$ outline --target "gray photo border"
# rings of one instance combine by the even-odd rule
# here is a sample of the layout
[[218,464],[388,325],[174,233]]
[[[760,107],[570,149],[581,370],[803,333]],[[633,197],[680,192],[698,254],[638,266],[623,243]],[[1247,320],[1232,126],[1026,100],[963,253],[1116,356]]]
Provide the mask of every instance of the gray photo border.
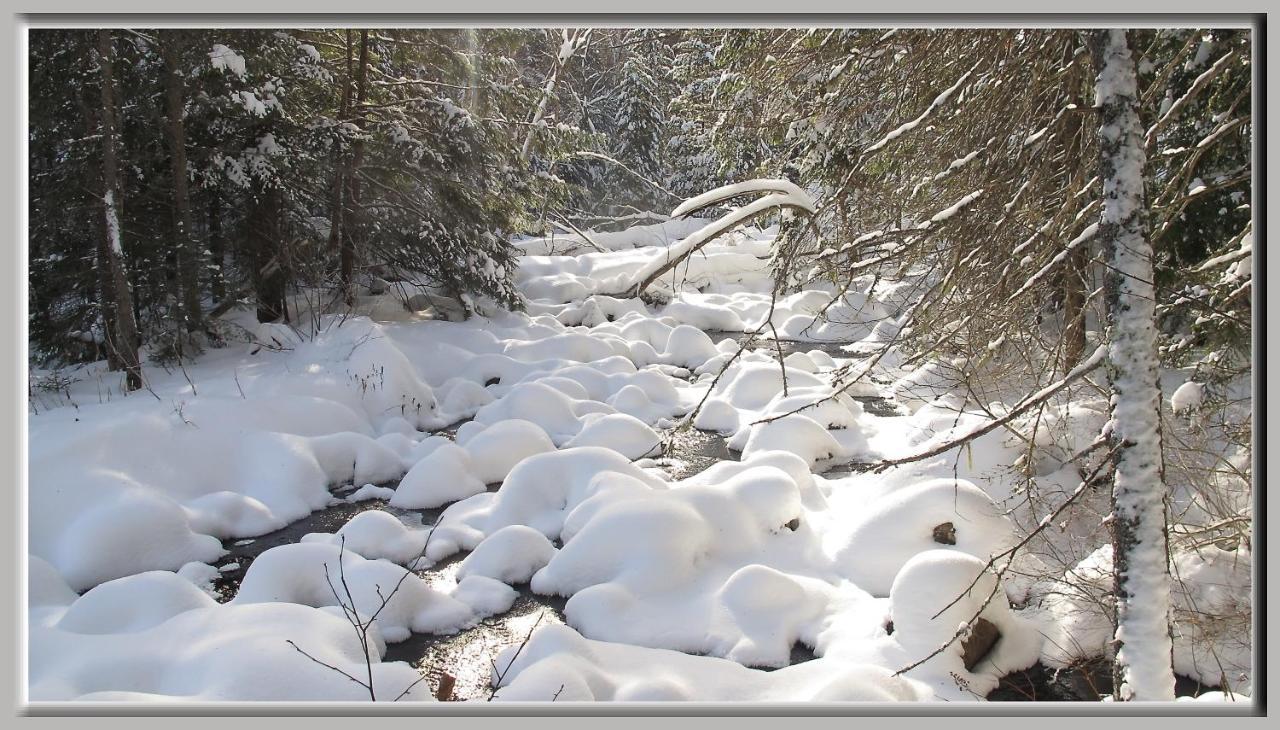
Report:
[[[335,0],[275,2],[267,13],[258,4],[234,0],[217,4],[215,13],[175,13],[173,4],[144,0],[111,3],[109,9],[86,0],[55,0],[43,4],[25,2],[8,17],[12,66],[4,76],[5,94],[11,101],[1,162],[8,170],[1,220],[10,221],[14,245],[3,248],[2,265],[13,310],[0,320],[0,338],[14,346],[3,364],[13,416],[4,423],[3,458],[11,467],[12,488],[3,493],[11,517],[10,600],[4,604],[11,661],[4,664],[2,684],[14,716],[146,718],[127,723],[181,716],[184,722],[236,717],[305,717],[308,727],[316,722],[350,726],[350,718],[364,716],[440,716],[451,722],[481,716],[494,723],[508,717],[537,716],[535,723],[608,716],[610,723],[656,717],[731,717],[736,726],[743,722],[776,723],[775,717],[894,716],[934,727],[939,716],[967,727],[1031,717],[1054,725],[1078,717],[1166,725],[1171,721],[1204,724],[1203,718],[1265,716],[1267,691],[1266,574],[1265,530],[1257,528],[1254,566],[1255,692],[1253,705],[1029,703],[916,704],[908,705],[815,703],[759,704],[697,703],[546,703],[373,705],[366,703],[183,703],[179,704],[31,703],[26,701],[26,336],[26,158],[26,28],[50,27],[281,26],[379,25],[386,26],[688,26],[721,27],[803,26],[1204,27],[1254,27],[1255,180],[1253,205],[1258,241],[1265,241],[1267,80],[1266,13],[1271,3],[1223,1],[1207,6],[1185,0],[1106,2],[1078,0],[1069,12],[1030,13],[1026,2],[982,0],[958,6],[938,0],[902,4],[902,13],[863,13],[850,2],[804,0],[780,5],[760,0],[705,0],[696,7],[668,0],[644,2],[650,13],[601,13],[602,3],[565,0],[530,5],[513,0],[474,0],[465,5],[470,12],[430,13],[441,4],[378,0],[358,5],[373,12],[349,13]],[[1255,406],[1262,404],[1264,419],[1255,419],[1255,520],[1259,528],[1267,523],[1265,455],[1272,444],[1266,433],[1266,281],[1272,270],[1263,244],[1255,249],[1262,263],[1263,287],[1255,286],[1254,309]]]

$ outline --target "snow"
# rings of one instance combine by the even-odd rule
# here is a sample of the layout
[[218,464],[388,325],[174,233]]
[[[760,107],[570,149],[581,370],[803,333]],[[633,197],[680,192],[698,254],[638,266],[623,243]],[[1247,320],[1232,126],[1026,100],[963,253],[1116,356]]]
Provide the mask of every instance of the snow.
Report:
[[[864,589],[876,595],[888,595],[894,580],[905,564],[920,553],[938,549],[962,552],[985,560],[1010,546],[1012,526],[986,493],[968,481],[941,478],[924,481],[892,492],[871,503],[852,528],[846,541],[836,557],[842,571]],[[934,534],[935,528],[948,523],[952,524],[951,545],[938,542]]]
[[516,464],[531,456],[555,450],[555,446],[542,428],[532,422],[518,419],[511,419],[498,422],[478,432],[470,434],[464,439],[460,432],[459,441],[470,458],[471,474],[484,484],[500,483]]
[[750,669],[729,660],[589,640],[567,627],[549,626],[539,631],[517,657],[513,648],[505,650],[495,663],[507,671],[496,699],[503,701],[546,701],[555,696],[558,701],[719,701],[723,702],[788,701],[853,701],[892,702],[924,699],[929,693],[920,683],[900,677],[881,667],[827,660],[811,661],[771,672]]
[[[421,579],[387,560],[370,560],[336,545],[308,542],[275,547],[261,554],[250,566],[232,603],[236,605],[283,602],[315,607],[338,606],[339,597],[364,618],[377,614],[376,627],[385,641],[393,643],[409,638],[410,632],[450,633],[474,624],[480,618],[470,605],[427,586]],[[343,594],[349,585],[351,600]],[[338,597],[330,586],[330,581],[337,587]]]
[[[906,323],[900,283],[857,276],[844,294],[824,283],[774,298],[768,260],[777,229],[738,228],[712,240],[651,288],[651,302],[624,292],[638,270],[689,247],[707,221],[673,220],[618,232],[519,240],[517,280],[527,310],[436,322],[388,305],[389,318],[317,316],[316,327],[252,323],[253,312],[230,314],[254,333],[254,341],[211,350],[178,374],[146,364],[154,392],[96,403],[96,373],[71,387],[78,406],[30,415],[29,588],[32,698],[120,700],[368,699],[364,688],[298,653],[285,641],[362,678],[365,658],[340,602],[339,564],[358,615],[367,619],[401,585],[369,630],[372,667],[380,699],[390,699],[420,676],[409,664],[379,662],[387,646],[416,634],[466,631],[513,606],[518,590],[565,598],[564,621],[541,624],[519,655],[508,645],[495,660],[499,700],[973,701],[1011,669],[1105,654],[1109,632],[1085,594],[982,570],[1031,519],[1020,495],[1022,463],[1043,483],[1074,488],[1080,477],[1066,457],[1091,443],[1106,421],[1105,402],[1058,401],[992,429],[1010,405],[973,402],[948,379],[958,365],[936,360],[905,368],[896,352],[878,362],[865,357]],[[1233,629],[1191,620],[1193,603],[1227,612],[1249,588],[1249,554],[1176,552],[1174,565],[1188,589],[1176,593],[1174,656],[1179,671],[1249,693],[1251,653]],[[324,508],[365,509],[342,524],[258,554],[228,604],[211,594],[229,541],[240,545]],[[660,445],[687,418],[691,427],[720,435],[733,456],[678,479]],[[982,613],[1004,637],[973,671],[964,670],[957,645],[899,675],[959,632],[990,594]],[[1105,587],[1109,553],[1055,572],[1082,585]],[[855,466],[922,453],[983,430],[967,444],[912,463],[871,472]],[[817,659],[791,665],[795,646],[809,647]],[[729,191],[782,190],[782,180]],[[969,195],[942,213],[956,214],[977,196]],[[756,343],[739,353],[739,339],[750,332]],[[422,683],[408,697],[430,699]],[[1101,362],[1101,347],[1083,365]]]
[[628,458],[637,459],[655,453],[659,447],[659,437],[646,423],[637,418],[626,413],[615,413],[600,416],[587,421],[583,429],[566,444],[566,449],[582,446],[597,446],[611,449]]
[[426,531],[411,529],[391,513],[375,509],[371,509],[355,515],[335,533],[311,533],[303,536],[301,542],[335,545],[369,559],[385,559],[398,564],[407,565],[423,552],[426,540]]
[[905,564],[893,582],[889,598],[894,629],[893,638],[917,660],[923,659],[949,643],[963,625],[971,625],[980,617],[995,625],[1001,635],[989,654],[971,672],[965,669],[962,659],[962,640],[952,643],[942,652],[925,661],[937,670],[962,676],[973,692],[983,696],[995,687],[999,674],[1032,666],[1039,656],[1041,638],[1036,626],[1011,612],[995,574],[984,570],[985,562],[978,558],[954,551],[930,550],[918,554]]
[[1189,380],[1176,389],[1170,399],[1170,405],[1175,413],[1185,413],[1194,411],[1200,408],[1204,397],[1204,387],[1202,383]]
[[524,525],[510,525],[496,531],[479,544],[462,562],[458,570],[458,577],[463,578],[473,575],[489,577],[509,584],[526,583],[533,575],[550,561],[557,550],[542,533]]
[[215,43],[208,55],[213,68],[229,72],[242,79],[246,72],[246,59],[225,45]]
[[405,474],[389,503],[396,507],[420,509],[437,507],[485,491],[485,482],[476,476],[476,468],[467,450],[453,444],[444,444],[430,453]]

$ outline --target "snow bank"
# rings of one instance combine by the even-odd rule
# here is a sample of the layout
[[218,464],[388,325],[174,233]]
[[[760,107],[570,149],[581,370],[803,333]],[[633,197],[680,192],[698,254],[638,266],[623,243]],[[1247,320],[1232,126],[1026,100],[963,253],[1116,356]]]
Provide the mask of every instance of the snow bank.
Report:
[[931,696],[926,686],[906,678],[892,676],[891,671],[878,667],[820,659],[769,672],[746,668],[735,662],[712,657],[693,656],[668,650],[635,647],[589,640],[565,626],[546,626],[539,629],[517,657],[513,648],[504,650],[494,664],[506,673],[496,701],[548,701],[554,696],[559,701],[707,701],[736,702],[851,701],[876,702],[918,701]]

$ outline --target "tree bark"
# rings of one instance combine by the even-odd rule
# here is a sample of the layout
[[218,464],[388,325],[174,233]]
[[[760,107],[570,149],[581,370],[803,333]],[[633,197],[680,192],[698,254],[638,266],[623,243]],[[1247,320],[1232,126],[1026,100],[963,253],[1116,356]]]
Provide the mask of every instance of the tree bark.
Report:
[[201,257],[192,233],[185,139],[184,85],[183,74],[179,64],[180,48],[183,38],[180,31],[166,31],[161,49],[165,69],[164,80],[168,121],[167,130],[172,166],[176,265],[181,292],[181,312],[187,332],[197,331],[203,326],[198,269]]
[[[345,217],[344,211],[349,161],[349,154],[339,151],[336,156],[336,161],[331,194],[332,198],[329,243],[330,250],[339,252],[341,270],[346,250],[344,224]],[[351,91],[353,68],[351,30],[346,28],[344,39],[346,77],[344,82],[338,118],[342,124],[350,117]],[[343,279],[340,271],[340,287],[345,302],[347,297],[348,279]]]
[[363,134],[366,126],[364,105],[366,94],[368,45],[368,31],[362,29],[358,65],[355,80],[356,87],[355,112],[355,123],[360,133],[353,142],[350,166],[345,178],[346,204],[343,208],[343,220],[340,259],[340,283],[345,304],[350,307],[355,304],[353,280],[357,238],[359,228],[360,186],[359,173],[363,164],[364,150]]
[[[131,292],[125,269],[123,249],[123,233],[120,220],[121,198],[117,173],[115,88],[113,74],[112,36],[110,30],[99,30],[97,51],[101,85],[102,114],[101,123],[102,158],[101,162],[104,235],[99,239],[98,266],[105,307],[110,308],[114,317],[107,317],[107,348],[115,357],[109,357],[109,367],[114,364],[126,372],[126,389],[130,391],[144,387],[138,350],[140,345]],[[114,318],[114,327],[109,326]]]
[[257,303],[257,318],[259,322],[288,321],[286,294],[288,268],[283,244],[282,215],[282,193],[276,185],[269,183],[259,183],[254,193],[248,220],[248,239],[254,258],[254,280]]
[[[1085,244],[1080,246],[1068,256],[1062,279],[1063,293],[1064,351],[1062,370],[1069,371],[1077,365],[1086,354],[1086,307],[1089,284],[1089,245]],[[1064,123],[1064,134],[1067,140],[1066,160],[1080,160],[1083,144],[1081,114],[1072,113],[1065,116]],[[1071,63],[1075,58],[1075,43],[1069,43],[1063,64],[1072,64],[1066,80],[1073,103],[1081,110],[1085,108],[1082,90],[1084,79],[1079,63]]]
[[1112,390],[1108,436],[1115,451],[1111,522],[1115,568],[1115,658],[1113,669],[1116,700],[1174,700],[1166,504],[1167,490],[1163,478],[1152,256],[1147,230],[1143,174],[1145,162],[1135,66],[1123,29],[1092,31],[1089,44],[1098,71],[1097,96],[1101,124],[1098,137],[1100,148],[1099,175],[1103,185],[1103,205],[1098,237],[1109,265],[1104,284],[1108,311],[1108,367]]
[[223,234],[221,197],[215,186],[210,196],[208,210],[208,227],[210,262],[210,285],[211,293],[215,301],[220,303],[225,299],[227,294],[224,271],[226,252],[226,244]]

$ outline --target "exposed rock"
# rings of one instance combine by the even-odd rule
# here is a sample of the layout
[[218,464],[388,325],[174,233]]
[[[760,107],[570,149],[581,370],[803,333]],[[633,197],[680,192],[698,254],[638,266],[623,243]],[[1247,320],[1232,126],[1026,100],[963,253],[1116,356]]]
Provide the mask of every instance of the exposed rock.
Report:
[[952,545],[956,545],[956,530],[953,522],[945,522],[934,527],[932,533],[934,541],[941,544]]
[[972,671],[990,652],[1001,637],[999,629],[992,623],[985,618],[979,617],[971,626],[970,634],[961,644],[963,662],[966,669]]

